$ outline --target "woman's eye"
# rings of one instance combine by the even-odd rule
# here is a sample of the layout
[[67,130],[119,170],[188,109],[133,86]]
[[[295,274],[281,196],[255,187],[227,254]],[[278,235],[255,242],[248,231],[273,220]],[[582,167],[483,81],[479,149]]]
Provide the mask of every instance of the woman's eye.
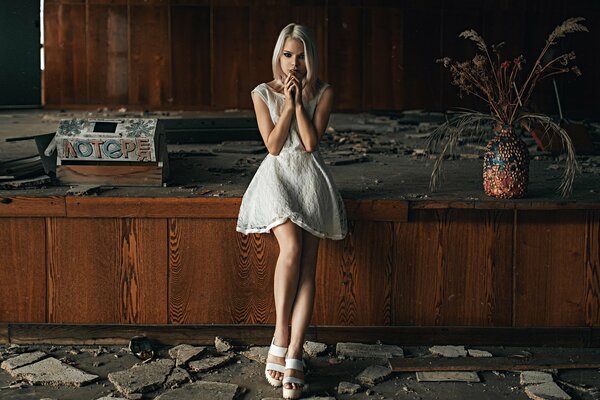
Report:
[[306,56],[302,55],[298,57],[302,60],[306,59],[305,58],[305,57]]
[[291,57],[291,53],[284,53],[284,56],[288,58]]

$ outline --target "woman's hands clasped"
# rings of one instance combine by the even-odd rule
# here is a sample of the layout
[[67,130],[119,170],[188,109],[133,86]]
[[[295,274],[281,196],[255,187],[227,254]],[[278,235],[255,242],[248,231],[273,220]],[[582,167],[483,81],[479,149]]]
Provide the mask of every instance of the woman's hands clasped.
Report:
[[284,90],[286,106],[293,108],[298,105],[302,105],[302,84],[293,71],[289,71],[287,76],[284,81]]

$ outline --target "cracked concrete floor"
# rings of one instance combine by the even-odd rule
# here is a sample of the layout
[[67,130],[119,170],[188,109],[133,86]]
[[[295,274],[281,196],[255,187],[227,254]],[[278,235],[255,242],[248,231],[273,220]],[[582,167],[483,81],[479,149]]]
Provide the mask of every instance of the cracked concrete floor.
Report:
[[[331,364],[329,359],[334,356],[335,346],[328,346],[328,352],[321,356],[308,359],[308,371],[307,378],[309,386],[308,396],[331,396],[337,399],[462,399],[529,399],[519,381],[519,371],[490,371],[478,372],[481,382],[477,383],[449,382],[418,382],[413,372],[394,373],[384,381],[374,386],[367,392],[365,386],[357,394],[337,394],[336,387],[340,381],[356,382],[355,377],[369,365],[388,365],[385,359],[341,359],[338,364]],[[10,349],[10,345],[1,345],[0,350],[0,361],[9,358],[13,354],[41,350],[79,369],[100,376],[97,382],[81,387],[32,386],[24,384],[19,388],[8,388],[18,382],[5,371],[0,369],[0,398],[4,400],[29,399],[79,400],[90,399],[94,400],[109,395],[120,396],[107,377],[108,373],[127,369],[139,362],[127,349],[120,346],[102,346],[101,354],[93,354],[97,346],[70,346],[24,345]],[[235,347],[236,358],[234,362],[210,372],[200,373],[190,372],[193,380],[203,380],[238,384],[246,389],[239,398],[245,400],[281,397],[281,389],[271,388],[264,378],[264,364],[250,360],[238,353],[246,347]],[[554,380],[574,399],[599,399],[598,391],[589,388],[600,388],[600,369],[562,369],[554,372]],[[466,346],[475,349],[487,350],[495,356],[505,356],[530,353],[534,355],[551,354],[566,359],[573,354],[597,354],[600,360],[600,348],[558,348]],[[405,357],[417,357],[429,354],[428,347],[412,347],[403,347]],[[171,389],[163,389],[143,395],[145,399],[151,399]],[[167,358],[169,346],[157,350],[157,358]],[[576,389],[577,385],[588,389]]]

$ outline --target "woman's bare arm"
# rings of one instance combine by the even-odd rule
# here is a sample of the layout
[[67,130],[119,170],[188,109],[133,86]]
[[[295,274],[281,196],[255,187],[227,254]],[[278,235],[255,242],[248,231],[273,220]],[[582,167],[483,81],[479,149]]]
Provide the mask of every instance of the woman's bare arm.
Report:
[[314,113],[313,120],[310,120],[307,112],[301,102],[296,102],[295,111],[298,127],[300,137],[306,151],[311,152],[315,151],[327,127],[333,103],[333,91],[332,87],[328,87],[324,91]]
[[268,107],[260,96],[256,93],[252,93],[252,97],[258,125],[261,135],[269,153],[273,155],[277,156],[281,150],[288,136],[294,111],[293,108],[286,105],[283,110],[279,118],[278,122],[274,125],[271,118]]

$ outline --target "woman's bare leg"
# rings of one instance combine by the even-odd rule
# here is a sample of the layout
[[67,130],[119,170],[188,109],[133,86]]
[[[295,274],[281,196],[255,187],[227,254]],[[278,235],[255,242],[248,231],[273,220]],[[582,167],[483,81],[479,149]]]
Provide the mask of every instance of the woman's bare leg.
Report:
[[[275,235],[279,245],[280,251],[275,270],[274,279],[274,294],[276,313],[276,324],[274,336],[274,343],[279,346],[283,347],[287,347],[289,338],[289,326],[291,310],[298,287],[298,281],[300,274],[300,264],[303,244],[302,229],[288,220],[288,221],[272,229]],[[273,378],[280,380],[282,379],[282,374],[276,371],[268,371]],[[269,359],[269,362],[276,361]]]
[[[303,346],[305,339],[305,334],[310,322],[312,316],[313,310],[315,291],[315,281],[317,257],[320,239],[306,231],[302,229],[302,253],[300,265],[300,275],[298,284],[298,288],[292,310],[291,325],[291,336],[289,345],[287,358],[302,359]],[[287,383],[284,387],[298,389],[299,385]]]

